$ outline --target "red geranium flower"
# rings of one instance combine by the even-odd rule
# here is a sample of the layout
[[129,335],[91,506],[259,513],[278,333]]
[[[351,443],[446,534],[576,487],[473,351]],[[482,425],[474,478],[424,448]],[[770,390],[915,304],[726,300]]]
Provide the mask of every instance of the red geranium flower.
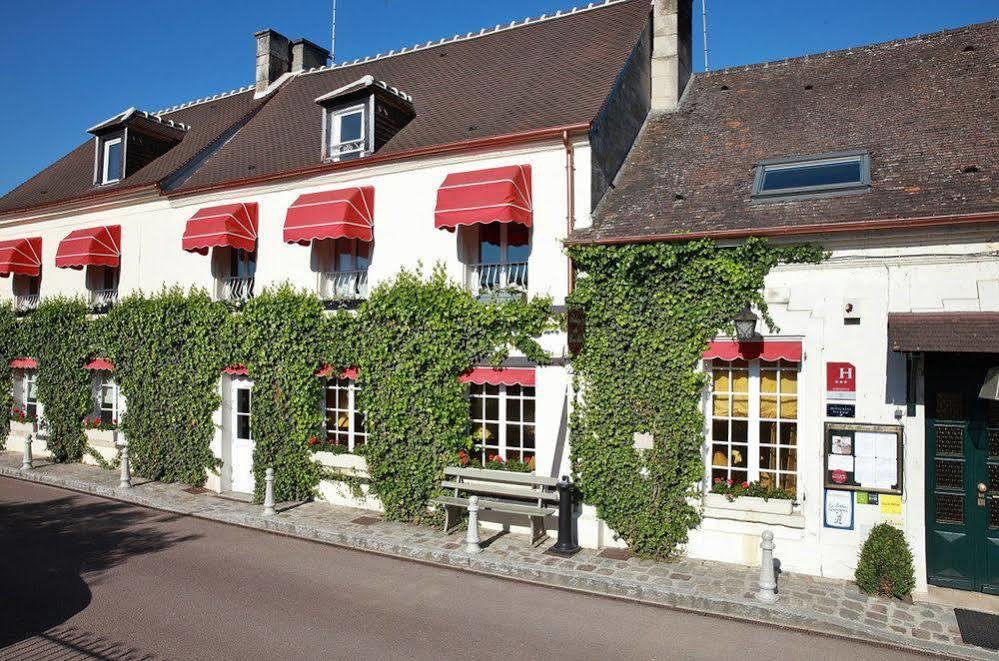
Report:
[[749,483],[748,481],[744,481],[742,484],[742,488],[744,489],[748,489],[749,487]]
[[729,486],[732,486],[733,482],[734,481],[730,478],[726,480],[726,484]]
[[318,444],[318,440],[316,436],[313,436],[308,439],[308,442],[310,446],[314,446]]
[[716,484],[720,484],[722,481],[723,480],[719,477],[715,477],[713,483]]

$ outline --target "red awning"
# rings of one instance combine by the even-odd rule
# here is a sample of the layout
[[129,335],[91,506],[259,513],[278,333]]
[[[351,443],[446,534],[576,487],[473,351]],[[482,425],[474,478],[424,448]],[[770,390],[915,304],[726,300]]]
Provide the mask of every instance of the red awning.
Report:
[[13,359],[10,363],[10,367],[13,369],[37,369],[38,364],[35,359],[27,357]]
[[529,227],[532,221],[531,168],[528,164],[449,174],[438,191],[435,215],[435,228],[453,230],[458,226],[496,222],[505,223],[519,223]]
[[794,362],[800,362],[802,357],[802,347],[800,341],[775,341],[765,340],[750,342],[726,341],[712,341],[702,355],[704,359],[716,359],[728,361],[740,359],[745,360],[759,359],[763,361],[772,362],[779,360]]
[[288,209],[284,227],[284,242],[307,245],[314,240],[343,238],[373,241],[373,231],[374,187],[367,186],[320,192],[301,195]]
[[58,246],[55,263],[57,267],[80,269],[86,266],[97,266],[120,267],[120,243],[121,229],[119,225],[97,227],[73,231],[62,240]]
[[42,252],[42,239],[38,237],[0,241],[0,277],[7,277],[12,274],[17,274],[31,276],[39,276],[41,272]]
[[[346,368],[337,375],[340,378],[356,380],[358,373],[358,368]],[[334,370],[332,366],[327,364],[322,366],[320,369],[315,372],[315,376],[324,378],[334,375]]]
[[85,370],[100,371],[114,371],[114,365],[109,360],[102,358],[96,358],[85,365]]
[[187,223],[183,237],[182,246],[185,251],[207,254],[211,247],[229,247],[253,251],[256,243],[258,222],[258,204],[254,203],[240,203],[204,208],[198,211]]
[[239,376],[249,376],[248,368],[246,366],[239,364],[235,364],[226,367],[223,369],[223,373],[228,375]]
[[535,386],[535,368],[505,368],[475,367],[458,377],[461,382],[479,385],[487,384],[492,385],[518,385],[531,387]]

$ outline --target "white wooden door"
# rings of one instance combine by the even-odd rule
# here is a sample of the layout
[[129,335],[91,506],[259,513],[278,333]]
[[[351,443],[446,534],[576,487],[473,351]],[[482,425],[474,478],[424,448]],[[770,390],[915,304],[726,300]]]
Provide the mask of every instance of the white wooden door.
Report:
[[252,382],[245,379],[233,379],[231,416],[229,433],[230,451],[230,487],[233,492],[250,493],[254,492],[253,457],[254,443],[252,439],[251,415],[252,411]]

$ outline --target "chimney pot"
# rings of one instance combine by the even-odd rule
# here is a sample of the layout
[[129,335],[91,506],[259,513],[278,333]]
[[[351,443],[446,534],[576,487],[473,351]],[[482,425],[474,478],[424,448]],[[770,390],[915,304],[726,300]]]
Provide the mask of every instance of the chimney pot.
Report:
[[654,0],[652,34],[651,89],[652,98],[651,103],[653,112],[666,112],[675,110],[691,74],[692,0]]
[[305,70],[325,66],[329,60],[330,54],[328,50],[304,38],[301,38],[291,42],[291,71],[295,73]]
[[291,63],[291,52],[290,41],[286,37],[271,29],[266,29],[255,33],[256,43],[256,92],[260,94],[267,90],[274,82],[284,74],[290,71]]

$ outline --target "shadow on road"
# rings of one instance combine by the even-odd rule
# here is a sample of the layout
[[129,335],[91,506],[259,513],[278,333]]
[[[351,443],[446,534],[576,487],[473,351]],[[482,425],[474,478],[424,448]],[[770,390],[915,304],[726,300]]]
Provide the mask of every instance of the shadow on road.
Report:
[[129,557],[155,552],[198,537],[172,534],[156,527],[161,514],[112,501],[96,501],[77,496],[66,496],[50,500],[21,502],[0,502],[0,584],[4,596],[0,600],[0,659],[6,656],[5,646],[40,634],[63,623],[90,604],[91,593],[84,576],[92,583],[100,579],[100,574],[126,561]]
[[93,659],[101,661],[153,661],[155,657],[143,651],[76,627],[68,626],[60,626],[0,650],[1,658],[17,659],[21,661],[53,661],[87,659]]

